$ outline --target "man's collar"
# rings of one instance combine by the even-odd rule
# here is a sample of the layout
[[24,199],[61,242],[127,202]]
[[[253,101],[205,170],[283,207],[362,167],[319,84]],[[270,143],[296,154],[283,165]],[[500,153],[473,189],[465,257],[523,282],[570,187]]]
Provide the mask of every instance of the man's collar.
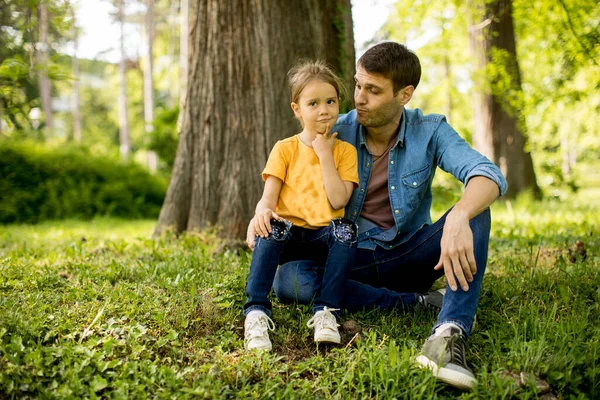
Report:
[[[396,142],[392,148],[396,147],[398,145],[403,148],[406,129],[406,110],[407,109],[403,108],[403,112],[400,123],[398,128],[398,132]],[[368,148],[366,141],[366,128],[359,124],[359,131],[360,141],[359,145]]]

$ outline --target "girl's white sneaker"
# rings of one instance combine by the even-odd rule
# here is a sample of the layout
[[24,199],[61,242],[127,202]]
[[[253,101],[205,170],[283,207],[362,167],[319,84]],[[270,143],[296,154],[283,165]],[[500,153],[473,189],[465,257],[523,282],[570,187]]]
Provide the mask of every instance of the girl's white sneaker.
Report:
[[250,312],[246,317],[244,325],[245,330],[244,335],[244,345],[247,350],[261,350],[270,351],[272,348],[272,344],[270,340],[268,332],[269,330],[273,331],[275,327],[274,323],[264,312],[255,310]]
[[341,338],[338,329],[336,318],[330,311],[338,311],[338,309],[331,309],[324,307],[323,311],[319,311],[308,321],[307,326],[311,328],[315,327],[314,340],[317,343],[322,343],[341,344]]

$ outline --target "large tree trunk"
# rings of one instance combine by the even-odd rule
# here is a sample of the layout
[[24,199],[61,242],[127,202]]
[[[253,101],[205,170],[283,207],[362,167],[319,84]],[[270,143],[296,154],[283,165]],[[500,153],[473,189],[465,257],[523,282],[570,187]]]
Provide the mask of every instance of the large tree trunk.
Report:
[[52,111],[51,82],[48,76],[49,56],[48,29],[49,22],[48,7],[43,0],[39,5],[39,34],[40,36],[36,53],[38,66],[39,89],[40,93],[42,109],[44,115],[45,131],[45,135],[47,138],[51,136],[53,127]]
[[[153,131],[154,111],[154,95],[153,72],[153,53],[154,31],[154,0],[147,0],[146,25],[146,34],[147,38],[146,47],[145,62],[143,74],[144,80],[144,109],[145,131],[145,135],[152,135]],[[151,172],[156,172],[158,159],[155,152],[149,150],[147,154],[147,165]]]
[[118,0],[118,18],[120,29],[120,47],[121,59],[119,65],[120,87],[118,102],[119,113],[120,151],[121,157],[123,160],[127,160],[129,156],[130,146],[130,142],[128,126],[127,106],[126,63],[126,57],[124,41],[125,41],[124,24],[124,0]]
[[191,54],[187,94],[178,149],[170,185],[162,208],[156,234],[169,227],[176,231],[201,229],[208,226],[219,225],[225,237],[242,238],[264,186],[260,174],[271,148],[277,140],[297,133],[299,129],[290,107],[290,96],[286,80],[286,72],[300,58],[322,58],[339,70],[348,84],[348,89],[353,89],[354,56],[350,10],[350,0],[310,0],[287,2],[276,0],[240,0],[234,3],[215,0],[195,0],[192,10]]
[[[524,123],[521,118],[519,106],[511,99],[518,99],[522,92],[520,74],[516,49],[511,0],[487,0],[483,4],[477,0],[470,0],[470,7],[474,14],[473,25],[470,30],[471,40],[471,47],[481,79],[477,82],[473,97],[473,103],[475,123],[475,131],[473,137],[474,147],[498,165],[508,182],[507,197],[512,197],[530,188],[537,197],[541,194],[537,184],[531,155],[526,148],[526,139],[524,133]],[[496,68],[500,68],[503,73],[491,75],[488,66],[492,61],[495,53]],[[507,78],[510,82],[510,89],[501,89],[499,83],[506,84]]]

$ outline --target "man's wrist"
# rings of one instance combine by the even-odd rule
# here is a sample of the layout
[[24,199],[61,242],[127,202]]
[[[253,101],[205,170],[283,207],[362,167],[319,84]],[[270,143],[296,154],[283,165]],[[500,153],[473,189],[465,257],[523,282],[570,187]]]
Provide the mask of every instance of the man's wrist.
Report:
[[464,219],[469,220],[469,213],[465,210],[457,206],[456,206],[449,212],[448,216],[451,219]]

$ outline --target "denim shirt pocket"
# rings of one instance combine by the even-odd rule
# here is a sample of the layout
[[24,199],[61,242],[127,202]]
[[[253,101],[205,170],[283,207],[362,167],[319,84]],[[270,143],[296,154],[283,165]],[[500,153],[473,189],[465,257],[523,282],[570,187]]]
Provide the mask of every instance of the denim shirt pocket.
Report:
[[402,182],[405,187],[406,199],[409,203],[411,208],[413,209],[417,208],[427,190],[429,180],[431,173],[430,165],[428,164],[423,167],[417,169],[402,176]]

